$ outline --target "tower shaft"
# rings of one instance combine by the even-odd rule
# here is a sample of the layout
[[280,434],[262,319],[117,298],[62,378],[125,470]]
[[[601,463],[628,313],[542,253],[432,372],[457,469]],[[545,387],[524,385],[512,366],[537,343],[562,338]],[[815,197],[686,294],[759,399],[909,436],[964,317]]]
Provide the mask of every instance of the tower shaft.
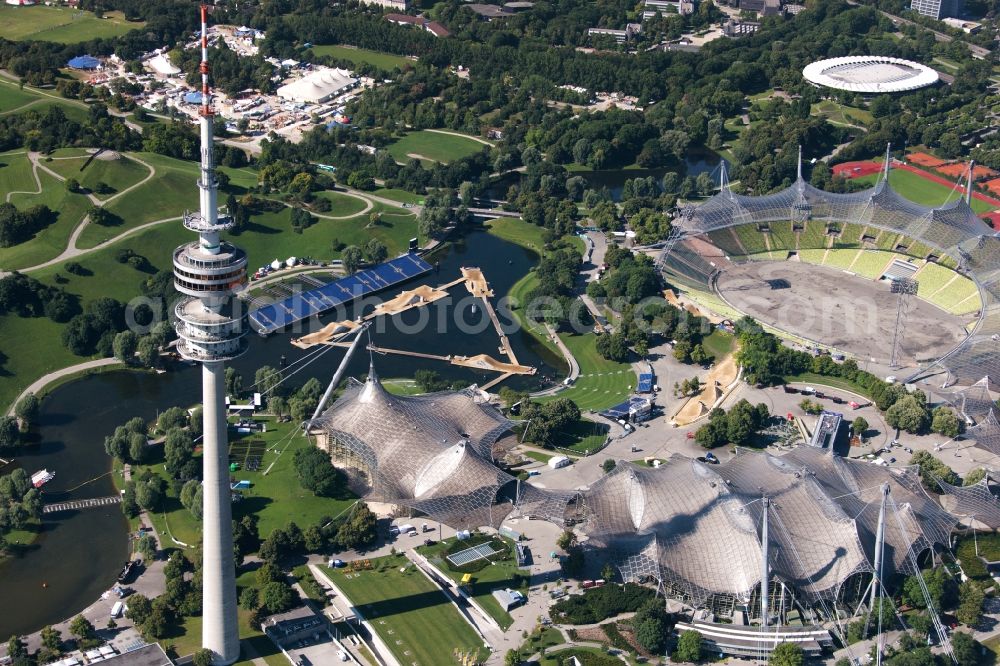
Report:
[[246,348],[244,321],[247,317],[234,293],[247,282],[245,251],[220,239],[220,233],[231,227],[230,219],[218,216],[217,183],[213,161],[213,129],[214,115],[208,77],[207,6],[201,5],[202,42],[202,107],[200,115],[201,156],[199,180],[199,210],[184,214],[183,226],[198,233],[198,240],[178,247],[173,256],[175,289],[186,296],[176,304],[178,351],[184,358],[203,363],[203,391],[203,615],[202,647],[212,651],[214,664],[228,665],[238,660],[240,652],[232,526],[231,493],[228,470],[228,441],[224,390],[225,362],[243,353]]

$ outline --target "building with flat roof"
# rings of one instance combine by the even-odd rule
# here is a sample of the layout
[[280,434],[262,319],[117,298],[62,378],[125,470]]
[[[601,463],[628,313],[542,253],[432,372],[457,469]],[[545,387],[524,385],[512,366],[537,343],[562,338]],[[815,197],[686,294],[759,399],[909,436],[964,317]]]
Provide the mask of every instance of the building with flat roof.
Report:
[[910,9],[922,15],[931,17],[939,20],[948,17],[960,17],[964,11],[964,0],[912,0]]
[[628,23],[625,29],[588,28],[588,36],[606,37],[610,37],[620,44],[631,40],[636,35],[641,34],[641,24],[635,23]]
[[836,449],[838,442],[842,440],[843,416],[842,414],[824,410],[821,413],[812,436],[809,442],[809,445],[823,450],[832,451]]
[[419,27],[423,29],[437,37],[446,37],[451,34],[443,25],[438,22],[429,20],[422,16],[415,16],[404,14],[394,13],[390,13],[385,15],[386,20],[397,25],[409,25]]

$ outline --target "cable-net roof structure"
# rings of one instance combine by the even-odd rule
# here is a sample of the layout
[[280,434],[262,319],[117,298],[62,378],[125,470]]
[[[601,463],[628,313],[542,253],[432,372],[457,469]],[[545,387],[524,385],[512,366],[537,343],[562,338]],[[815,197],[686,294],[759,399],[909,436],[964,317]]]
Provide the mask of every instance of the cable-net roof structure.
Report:
[[510,503],[496,504],[498,491],[514,479],[492,463],[491,448],[511,423],[473,389],[405,397],[388,394],[372,368],[365,383],[352,381],[341,397],[315,421],[314,425],[326,434],[329,450],[334,460],[364,472],[370,489],[365,498],[409,507],[456,528],[469,528],[484,525],[497,526],[511,509]]
[[963,438],[974,441],[976,446],[985,450],[995,455],[1000,455],[1000,420],[998,420],[995,410],[991,409],[976,425],[970,428],[964,433]]
[[991,479],[987,476],[978,482],[968,486],[954,486],[938,478],[936,480],[943,493],[951,499],[952,505],[951,512],[968,520],[981,523],[992,529],[1000,528],[1000,500],[997,496],[995,487]]
[[929,248],[927,259],[949,257],[979,288],[982,304],[979,319],[971,333],[962,343],[937,360],[936,365],[946,371],[951,381],[974,382],[985,375],[993,382],[1000,382],[1000,240],[962,197],[938,207],[926,207],[910,201],[892,189],[885,174],[873,188],[846,194],[824,192],[806,182],[800,174],[791,186],[778,192],[761,196],[740,195],[732,191],[724,179],[721,191],[699,206],[686,208],[674,222],[674,229],[657,262],[681,282],[687,281],[708,289],[719,269],[703,250],[705,236],[733,227],[752,225],[763,231],[769,223],[818,221],[828,223],[832,234],[840,224],[858,225],[862,233],[861,242],[880,233],[897,234]]
[[944,396],[965,419],[969,423],[976,423],[984,418],[996,408],[996,403],[991,397],[989,377],[984,377],[972,385],[958,389]]
[[582,494],[585,528],[592,544],[605,550],[625,580],[655,579],[699,607],[715,594],[747,599],[761,583],[763,496],[769,500],[768,559],[773,576],[812,602],[836,599],[843,584],[854,574],[872,572],[882,485],[889,484],[891,501],[902,520],[885,522],[886,563],[898,571],[909,571],[908,555],[939,545],[946,546],[955,520],[924,492],[913,469],[890,469],[843,459],[810,447],[801,447],[780,458],[766,453],[744,453],[718,467],[676,455],[655,470],[623,462]]

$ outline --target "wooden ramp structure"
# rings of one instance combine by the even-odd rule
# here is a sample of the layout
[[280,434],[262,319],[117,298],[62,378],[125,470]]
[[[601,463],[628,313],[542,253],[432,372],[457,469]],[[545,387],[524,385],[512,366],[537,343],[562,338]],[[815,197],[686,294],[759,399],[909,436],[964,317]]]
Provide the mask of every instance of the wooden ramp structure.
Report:
[[481,269],[476,267],[461,267],[462,277],[437,287],[422,285],[401,292],[393,298],[377,305],[371,313],[357,319],[333,322],[314,332],[292,340],[293,345],[305,349],[321,344],[345,347],[350,345],[344,340],[360,326],[380,316],[391,316],[412,309],[426,306],[449,296],[448,290],[461,284],[476,298],[480,299],[499,339],[498,352],[508,360],[497,359],[485,354],[478,354],[470,357],[457,355],[445,355],[381,347],[369,344],[367,350],[382,354],[392,354],[440,361],[467,368],[497,372],[501,375],[482,387],[486,390],[514,375],[533,375],[538,370],[534,367],[520,364],[506,335],[491,301],[494,295]]

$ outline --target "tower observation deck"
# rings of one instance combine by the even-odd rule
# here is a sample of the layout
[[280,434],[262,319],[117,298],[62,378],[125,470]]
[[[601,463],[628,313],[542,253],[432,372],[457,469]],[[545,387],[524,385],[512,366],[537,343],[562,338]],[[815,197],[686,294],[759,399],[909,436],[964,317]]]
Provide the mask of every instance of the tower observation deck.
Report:
[[202,45],[202,107],[200,113],[201,157],[198,183],[200,204],[198,212],[187,212],[183,218],[184,227],[198,233],[198,240],[180,246],[173,252],[174,286],[185,297],[175,305],[176,327],[179,338],[177,349],[182,357],[202,363],[203,385],[203,476],[204,498],[203,521],[203,613],[202,646],[212,652],[213,664],[229,665],[237,661],[240,653],[237,613],[231,502],[228,469],[227,426],[224,399],[224,362],[240,355],[246,350],[246,314],[235,294],[247,283],[247,255],[243,250],[221,239],[219,234],[233,226],[230,218],[218,215],[217,182],[213,160],[213,125],[214,115],[208,78],[207,6],[201,5]]

